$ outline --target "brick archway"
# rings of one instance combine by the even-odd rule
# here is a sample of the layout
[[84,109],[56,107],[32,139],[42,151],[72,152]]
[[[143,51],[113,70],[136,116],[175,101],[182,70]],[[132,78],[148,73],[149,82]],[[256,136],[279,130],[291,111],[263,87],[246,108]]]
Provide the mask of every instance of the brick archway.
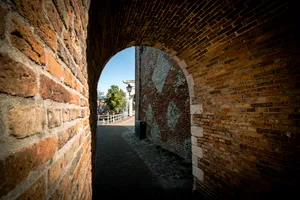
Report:
[[[217,191],[222,191],[222,195],[227,195],[225,190],[233,190],[234,195],[249,194],[256,190],[267,191],[284,184],[277,181],[281,174],[278,164],[283,162],[273,163],[271,154],[274,138],[270,138],[270,133],[286,134],[289,130],[282,124],[277,126],[273,120],[278,117],[283,108],[279,108],[276,98],[285,96],[284,89],[275,89],[278,82],[263,81],[272,77],[279,78],[282,71],[280,66],[289,66],[283,63],[278,56],[285,55],[288,61],[295,60],[291,54],[276,51],[287,50],[296,51],[292,44],[284,45],[274,36],[289,30],[296,36],[297,29],[293,21],[292,6],[283,2],[276,4],[270,2],[254,3],[239,1],[206,2],[188,1],[183,3],[163,1],[135,2],[130,5],[124,2],[115,7],[109,3],[105,3],[101,6],[91,6],[100,9],[90,10],[90,28],[105,25],[106,28],[99,37],[90,31],[91,45],[99,44],[98,51],[90,52],[90,55],[101,55],[103,60],[98,60],[98,68],[92,64],[95,60],[89,62],[89,70],[101,69],[102,63],[109,57],[122,49],[132,46],[149,46],[157,48],[167,53],[175,59],[185,74],[188,81],[191,100],[191,134],[193,145],[193,173],[195,177],[195,189],[200,190],[207,196],[214,197],[219,195]],[[267,14],[276,12],[274,7],[287,8],[277,15]],[[245,186],[255,181],[256,189],[251,189]],[[255,171],[255,177],[245,171],[250,169]],[[274,177],[270,173],[275,170],[279,175]],[[274,24],[283,28],[278,29],[274,28]],[[287,136],[280,136],[283,140],[287,140]],[[98,16],[112,16],[109,18],[102,18]],[[255,141],[263,139],[263,144]],[[268,161],[264,163],[266,152]],[[290,148],[294,145],[289,142]],[[299,130],[295,127],[294,131]],[[280,46],[281,50],[276,48]]]
[[110,57],[124,48],[131,46],[151,46],[162,50],[175,58],[186,73],[188,82],[195,88],[191,90],[192,138],[198,147],[193,149],[196,154],[194,173],[196,177],[195,189],[202,191],[207,197],[232,196],[266,197],[290,194],[298,189],[299,154],[299,60],[300,32],[298,24],[299,14],[296,0],[286,1],[282,0],[246,1],[233,0],[203,1],[170,1],[166,0],[140,1],[121,0],[121,1],[31,0],[0,1],[0,102],[1,106],[0,115],[0,169],[1,173],[0,198],[14,199],[18,197],[24,198],[35,195],[39,198],[44,198],[67,196],[74,199],[91,198],[91,155],[93,154],[95,126],[92,122],[95,118],[96,87],[101,71]]

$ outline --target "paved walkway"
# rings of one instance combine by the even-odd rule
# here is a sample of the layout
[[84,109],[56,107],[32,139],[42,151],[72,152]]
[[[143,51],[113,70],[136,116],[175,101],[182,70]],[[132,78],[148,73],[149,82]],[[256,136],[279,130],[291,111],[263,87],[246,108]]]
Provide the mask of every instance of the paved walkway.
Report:
[[131,126],[135,126],[135,116],[129,116],[131,117],[126,117],[126,118],[120,121],[114,123],[108,124],[106,125],[109,126],[129,126],[126,128],[129,128]]
[[168,188],[165,183],[154,171],[149,168],[132,147],[126,142],[122,136],[122,134],[131,132],[133,134],[134,126],[134,116],[128,119],[117,123],[104,126],[99,126],[97,132],[97,143],[96,166],[96,183],[94,199],[100,199],[107,198],[105,199],[126,198],[156,198],[160,199],[168,197],[172,197],[172,199],[191,199],[191,190],[186,188]]

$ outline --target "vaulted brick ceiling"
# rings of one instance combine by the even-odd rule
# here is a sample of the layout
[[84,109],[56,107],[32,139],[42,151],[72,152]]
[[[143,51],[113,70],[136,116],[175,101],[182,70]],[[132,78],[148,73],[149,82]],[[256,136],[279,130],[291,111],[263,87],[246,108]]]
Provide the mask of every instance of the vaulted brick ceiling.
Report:
[[[219,0],[213,1],[191,0],[184,1],[180,0],[171,1],[165,0],[139,1],[123,0],[115,1],[91,1],[89,23],[89,42],[92,55],[100,55],[101,63],[106,62],[108,58],[124,48],[134,45],[148,45],[152,46],[156,44],[161,49],[167,48],[167,52],[176,55],[187,62],[189,71],[192,72],[195,66],[211,67],[217,64],[227,64],[242,55],[252,53],[254,49],[260,46],[264,43],[277,40],[280,34],[289,32],[295,28],[296,14],[291,10],[297,1],[275,1],[270,0],[262,1],[255,1],[235,0],[229,1]],[[96,57],[89,58],[96,60]],[[104,66],[97,66],[100,68]]]

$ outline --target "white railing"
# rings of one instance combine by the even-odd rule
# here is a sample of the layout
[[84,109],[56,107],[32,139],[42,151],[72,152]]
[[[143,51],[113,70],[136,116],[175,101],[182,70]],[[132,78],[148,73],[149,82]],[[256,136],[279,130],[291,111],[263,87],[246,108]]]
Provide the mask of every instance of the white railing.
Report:
[[127,115],[127,113],[124,113],[120,114],[114,114],[102,115],[98,115],[98,123],[96,124],[100,125],[103,125],[113,123],[124,119]]

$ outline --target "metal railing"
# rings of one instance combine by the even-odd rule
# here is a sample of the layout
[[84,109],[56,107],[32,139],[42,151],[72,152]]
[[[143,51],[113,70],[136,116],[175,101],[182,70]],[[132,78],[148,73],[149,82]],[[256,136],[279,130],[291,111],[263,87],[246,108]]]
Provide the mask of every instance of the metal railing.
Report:
[[96,124],[100,125],[103,125],[113,123],[124,119],[127,115],[127,113],[123,113],[119,114],[112,114],[102,115],[98,115],[98,123]]

